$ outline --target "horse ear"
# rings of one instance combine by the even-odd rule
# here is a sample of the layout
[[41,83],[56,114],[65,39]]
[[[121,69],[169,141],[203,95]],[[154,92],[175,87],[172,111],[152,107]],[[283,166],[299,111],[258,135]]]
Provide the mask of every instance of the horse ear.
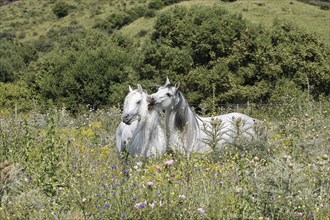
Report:
[[170,84],[170,81],[167,75],[166,79],[165,86]]
[[179,82],[175,84],[175,93],[177,93],[179,91],[180,83]]
[[137,84],[138,90],[139,92],[143,92],[142,86],[139,84]]
[[132,92],[133,90],[129,84],[129,92]]

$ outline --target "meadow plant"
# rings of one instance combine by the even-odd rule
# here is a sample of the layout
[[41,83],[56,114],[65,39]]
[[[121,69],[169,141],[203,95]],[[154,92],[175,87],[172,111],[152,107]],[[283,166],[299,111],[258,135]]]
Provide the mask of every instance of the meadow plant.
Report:
[[[73,117],[64,109],[54,109],[45,114],[33,112],[1,115],[1,135],[0,143],[1,155],[1,188],[0,219],[21,219],[25,218],[36,219],[194,219],[326,219],[329,214],[328,194],[329,190],[329,124],[330,119],[326,111],[327,103],[322,103],[322,109],[318,103],[314,103],[282,121],[280,106],[277,114],[273,106],[268,113],[270,118],[264,117],[269,130],[265,139],[257,141],[247,141],[243,139],[237,141],[209,154],[193,153],[188,157],[178,153],[167,153],[156,159],[141,159],[128,156],[126,161],[121,159],[116,151],[114,136],[115,130],[120,120],[119,110],[115,108],[104,110],[91,111]],[[254,109],[253,114],[267,116],[265,109]]]

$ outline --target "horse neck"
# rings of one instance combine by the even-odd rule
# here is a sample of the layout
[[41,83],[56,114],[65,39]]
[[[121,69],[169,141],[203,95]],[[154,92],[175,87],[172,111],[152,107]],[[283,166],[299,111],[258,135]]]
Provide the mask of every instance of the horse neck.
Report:
[[169,123],[174,123],[173,126],[177,129],[181,131],[182,131],[187,128],[188,125],[190,129],[196,130],[198,127],[198,122],[197,118],[195,114],[190,107],[188,102],[180,91],[179,90],[177,95],[178,97],[176,102],[172,108],[167,110],[166,113],[166,124],[169,125]]
[[[159,116],[157,111],[153,110],[147,110],[146,112],[139,122],[135,131],[133,139],[138,136],[140,139],[140,144],[147,145],[148,145],[148,142],[149,138],[158,132],[159,120]],[[157,137],[157,136],[158,135],[154,136]]]

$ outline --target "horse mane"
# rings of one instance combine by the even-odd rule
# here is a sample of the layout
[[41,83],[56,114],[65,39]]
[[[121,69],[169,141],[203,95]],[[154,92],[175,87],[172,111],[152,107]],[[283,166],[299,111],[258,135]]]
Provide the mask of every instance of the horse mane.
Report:
[[173,114],[174,125],[180,132],[184,132],[185,134],[186,143],[188,147],[188,148],[192,149],[196,143],[196,138],[198,138],[199,134],[199,126],[198,117],[191,108],[188,103],[188,102],[181,92],[178,90],[176,95],[178,96],[179,100],[179,102],[175,105],[171,111],[171,114]]
[[[152,109],[147,111],[148,112],[144,118],[142,118],[138,124],[138,126],[133,135],[131,141],[130,148],[135,151],[142,153],[144,157],[147,157],[151,150],[157,146],[152,146],[156,144],[154,140],[158,140],[159,134],[159,130],[158,126],[160,122],[160,118],[158,113],[156,110]],[[160,152],[156,152],[156,154],[158,153]]]

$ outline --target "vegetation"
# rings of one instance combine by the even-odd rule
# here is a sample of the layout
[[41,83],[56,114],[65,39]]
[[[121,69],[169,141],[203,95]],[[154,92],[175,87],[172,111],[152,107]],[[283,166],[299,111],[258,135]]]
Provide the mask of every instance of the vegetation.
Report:
[[[3,13],[0,38],[0,219],[63,219],[218,219],[325,219],[330,215],[328,202],[329,182],[329,118],[330,96],[329,35],[316,27],[328,23],[326,12],[317,7],[294,1],[199,1],[153,0],[129,1],[123,0],[99,1],[98,6],[92,1],[44,1],[41,6],[39,0],[6,2],[0,9]],[[261,139],[251,142],[237,141],[205,155],[193,155],[188,158],[178,154],[168,154],[156,159],[141,160],[130,157],[126,160],[115,151],[114,132],[120,120],[120,108],[129,85],[140,83],[151,93],[156,89],[154,85],[164,83],[165,76],[181,84],[181,88],[198,114],[221,114],[231,111],[241,111],[261,120],[267,128]],[[309,10],[310,22],[300,15],[301,10]],[[214,146],[214,141],[211,132],[209,143]],[[272,16],[263,17],[265,11]]]
[[127,161],[119,158],[114,145],[113,135],[119,120],[118,109],[99,110],[95,112],[90,112],[73,118],[64,110],[51,110],[46,114],[31,113],[7,116],[1,120],[1,136],[0,141],[1,161],[6,161],[1,166],[1,183],[0,194],[1,204],[0,215],[2,219],[10,218],[18,219],[22,218],[45,219],[59,218],[70,219],[151,219],[160,218],[183,219],[267,219],[326,219],[329,214],[328,200],[329,184],[329,154],[328,150],[330,129],[329,104],[323,106],[313,102],[291,102],[269,108],[260,106],[260,110],[250,108],[250,114],[255,115],[264,120],[271,132],[267,138],[254,142],[236,142],[208,155],[194,155],[188,158],[177,154],[167,154],[157,159],[140,160],[129,157]]

